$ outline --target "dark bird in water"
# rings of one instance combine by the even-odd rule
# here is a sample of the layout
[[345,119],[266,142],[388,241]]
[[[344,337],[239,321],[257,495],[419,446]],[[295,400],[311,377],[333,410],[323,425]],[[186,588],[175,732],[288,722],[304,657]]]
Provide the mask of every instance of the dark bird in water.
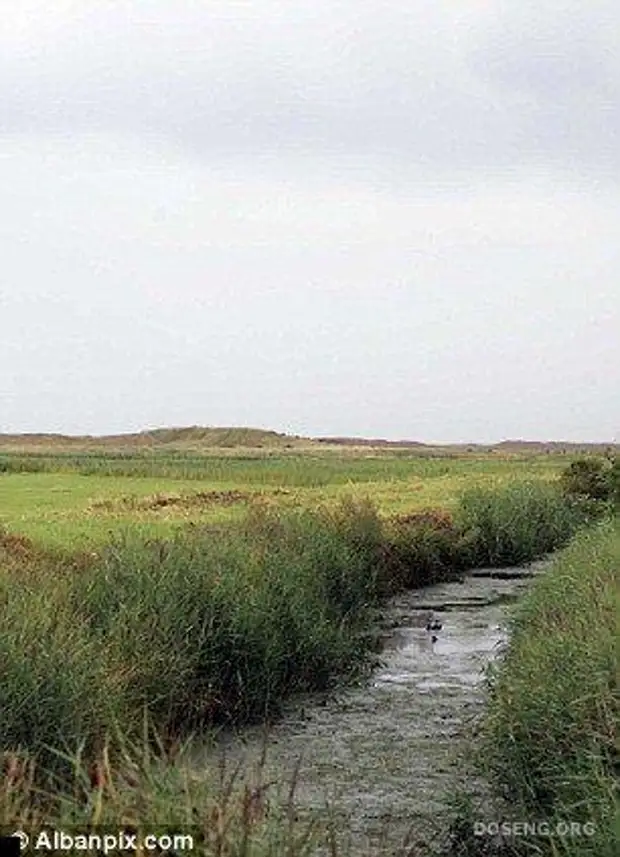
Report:
[[433,634],[431,638],[431,640],[433,644],[437,642],[438,638],[437,636]]
[[429,632],[434,631],[438,631],[442,630],[442,624],[436,620],[429,620],[426,626],[426,630]]

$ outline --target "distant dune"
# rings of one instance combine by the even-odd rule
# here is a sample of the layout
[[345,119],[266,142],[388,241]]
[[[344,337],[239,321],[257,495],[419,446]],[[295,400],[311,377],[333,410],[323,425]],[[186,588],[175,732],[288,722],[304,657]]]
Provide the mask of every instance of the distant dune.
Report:
[[384,439],[374,439],[343,437],[319,437],[312,440],[319,443],[335,445],[356,446],[385,447],[412,448],[429,448],[429,445],[419,441],[405,440],[391,441]]
[[304,443],[303,439],[268,430],[242,427],[208,427],[193,426],[183,427],[161,428],[134,433],[97,436],[85,435],[80,436],[38,433],[34,434],[0,434],[0,448],[17,448],[34,450],[38,448],[95,449],[122,448],[126,449],[183,448],[250,448],[283,447]]
[[389,440],[377,438],[335,437],[305,437],[250,427],[211,427],[192,426],[151,429],[142,432],[99,436],[75,436],[50,433],[0,434],[0,449],[17,451],[74,450],[145,450],[168,449],[172,450],[241,449],[293,450],[335,448],[359,448],[383,450],[397,449],[418,451],[422,454],[495,453],[508,455],[566,453],[604,453],[608,451],[620,453],[620,444],[600,442],[580,443],[556,441],[505,440],[495,444],[429,444],[414,440]]

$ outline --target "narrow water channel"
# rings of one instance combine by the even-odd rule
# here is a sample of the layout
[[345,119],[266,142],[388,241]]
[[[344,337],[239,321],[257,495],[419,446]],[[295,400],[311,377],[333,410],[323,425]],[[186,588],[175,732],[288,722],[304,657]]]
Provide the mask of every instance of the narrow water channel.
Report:
[[[249,729],[221,740],[229,761],[243,759],[249,762],[259,757],[266,741],[266,778],[286,784],[298,764],[296,804],[310,812],[323,812],[328,801],[339,830],[349,837],[354,853],[390,854],[411,830],[414,841],[429,843],[438,837],[446,812],[445,798],[461,783],[462,767],[459,759],[468,740],[468,732],[482,705],[484,670],[505,640],[507,610],[545,565],[544,561],[523,568],[476,570],[460,582],[452,582],[402,593],[386,604],[381,611],[382,662],[365,686],[350,688],[324,699],[310,698],[293,701],[265,740],[263,729]],[[425,627],[430,612],[442,625],[435,642]],[[207,749],[197,763],[206,764],[213,751]]]

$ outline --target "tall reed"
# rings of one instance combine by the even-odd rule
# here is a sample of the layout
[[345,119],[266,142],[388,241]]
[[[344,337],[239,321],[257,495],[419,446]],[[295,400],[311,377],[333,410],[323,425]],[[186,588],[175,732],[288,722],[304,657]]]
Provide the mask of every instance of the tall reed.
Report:
[[38,753],[64,742],[84,742],[93,750],[106,732],[119,724],[131,736],[146,713],[163,732],[182,732],[215,722],[242,722],[275,715],[283,696],[297,691],[326,688],[339,676],[364,668],[370,653],[364,623],[367,608],[378,598],[377,576],[383,525],[371,506],[349,503],[332,512],[254,512],[242,527],[194,528],[165,541],[146,541],[131,532],[108,546],[93,561],[71,574],[54,559],[35,580],[18,572],[1,577],[3,632],[0,643],[2,719],[0,723],[0,747],[25,747]]
[[519,605],[513,620],[510,646],[501,662],[490,674],[490,703],[484,726],[483,765],[498,790],[509,801],[514,815],[522,819],[548,819],[552,826],[557,822],[592,823],[594,835],[523,843],[526,853],[611,857],[616,842],[614,823],[618,818],[616,779],[619,758],[617,746],[618,705],[617,686],[618,673],[617,622],[619,605],[618,572],[620,565],[620,522],[604,524],[590,532],[584,533],[560,556]]
[[473,488],[465,492],[461,500],[457,520],[462,530],[470,534],[470,544],[472,548],[471,563],[483,566],[517,565],[539,557],[566,544],[584,519],[579,509],[568,503],[555,485],[541,482],[516,482],[497,489],[483,488]]

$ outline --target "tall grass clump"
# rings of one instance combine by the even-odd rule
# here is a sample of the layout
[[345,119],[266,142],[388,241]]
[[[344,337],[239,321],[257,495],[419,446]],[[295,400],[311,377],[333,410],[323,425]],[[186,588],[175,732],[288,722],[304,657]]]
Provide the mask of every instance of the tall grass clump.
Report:
[[324,688],[338,674],[360,660],[359,630],[363,611],[375,598],[373,528],[378,540],[378,519],[353,505],[331,514],[305,511],[287,513],[255,512],[241,528],[199,528],[161,543],[129,538],[105,552],[100,564],[81,577],[75,593],[94,635],[113,642],[116,658],[133,677],[130,693],[136,706],[145,706],[156,721],[174,727],[181,723],[192,726],[217,719],[246,721],[274,713],[282,696],[294,691]]
[[177,735],[208,724],[245,722],[277,714],[281,699],[292,692],[325,689],[339,677],[365,667],[370,655],[364,620],[367,608],[378,598],[377,572],[383,526],[370,505],[349,503],[331,511],[254,512],[242,527],[190,528],[165,541],[148,540],[130,531],[71,574],[52,563],[35,576],[20,571],[0,577],[2,640],[0,644],[0,741],[4,749],[47,753],[46,747],[96,746],[119,725],[130,737],[139,729],[145,713],[163,735]]
[[531,854],[612,856],[615,839],[614,822],[618,822],[616,780],[619,760],[616,739],[618,719],[617,685],[618,671],[617,639],[618,595],[618,572],[620,568],[620,523],[606,523],[580,535],[524,598],[513,618],[510,646],[490,675],[490,700],[484,727],[484,767],[498,790],[509,802],[516,818],[594,824],[594,835],[571,839],[535,840]]
[[114,674],[108,672],[107,644],[96,645],[82,616],[67,602],[65,586],[57,580],[52,584],[36,578],[19,581],[3,573],[0,577],[0,613],[2,625],[0,646],[0,748],[15,750],[36,749],[47,763],[55,763],[58,756],[50,755],[49,748],[74,749],[76,740],[85,739],[90,749],[95,749],[95,740],[120,712],[114,710],[118,697]]
[[452,579],[463,569],[471,566],[472,556],[472,533],[457,524],[449,513],[437,511],[428,511],[396,517],[387,522],[384,547],[382,583],[386,593],[397,591],[404,588],[414,588]]
[[[65,835],[101,837],[121,829],[136,836],[136,847],[120,849],[105,845],[105,854],[149,853],[139,842],[146,835],[159,838],[159,849],[150,851],[162,854],[192,853],[198,857],[311,857],[330,837],[330,819],[299,818],[295,804],[296,777],[294,771],[289,782],[275,782],[267,779],[263,763],[242,768],[217,759],[207,766],[190,765],[185,746],[178,747],[173,755],[157,741],[156,736],[145,734],[141,740],[129,741],[121,736],[102,746],[94,761],[86,759],[82,751],[66,758],[71,774],[70,785],[63,789],[40,789],[41,778],[37,760],[27,754],[0,754],[0,770],[4,767],[0,785],[0,826],[6,829],[27,831],[32,846],[41,834],[65,830]],[[74,848],[65,843],[66,853],[85,851],[76,840]],[[104,847],[93,842],[88,853],[104,853]]]
[[515,482],[506,486],[494,488],[475,487],[465,492],[461,499],[457,520],[463,532],[469,535],[469,565],[492,566],[516,565],[530,561],[566,544],[585,518],[579,509],[566,501],[556,485],[542,482]]

